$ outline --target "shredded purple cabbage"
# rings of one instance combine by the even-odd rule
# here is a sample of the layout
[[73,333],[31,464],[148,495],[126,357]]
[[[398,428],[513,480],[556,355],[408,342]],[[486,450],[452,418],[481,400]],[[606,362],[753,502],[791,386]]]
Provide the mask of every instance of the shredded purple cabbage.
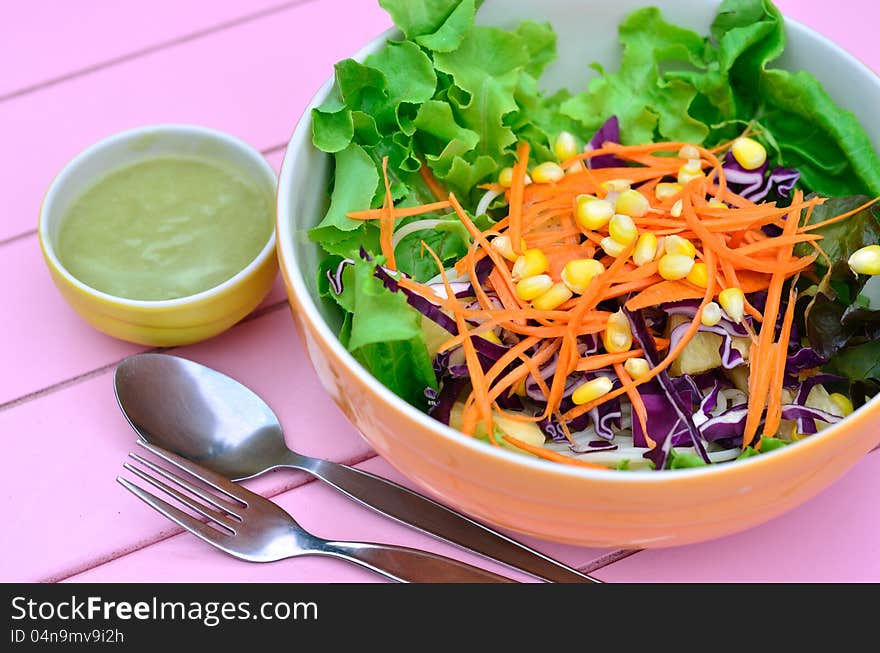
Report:
[[[445,379],[445,381],[439,393],[430,389],[426,389],[425,393],[429,401],[429,409],[428,414],[448,426],[452,408],[461,392],[469,380],[464,378]],[[433,397],[429,396],[429,390],[433,395]]]
[[[724,446],[741,446],[749,407],[745,404],[730,408],[718,415],[710,418],[699,427],[704,439],[711,442],[725,441]],[[738,443],[734,442],[738,437]]]
[[597,435],[601,438],[610,441],[614,438],[615,431],[621,428],[622,409],[619,399],[612,399],[594,408],[587,413],[590,417]]
[[744,198],[756,203],[765,201],[772,193],[781,198],[787,198],[790,194],[800,177],[800,173],[796,170],[781,167],[777,167],[768,173],[768,164],[766,163],[756,170],[747,170],[738,163],[732,153],[728,152],[725,157],[723,163],[726,178],[731,190]]
[[819,430],[815,423],[816,419],[831,423],[838,422],[840,418],[832,415],[830,420],[823,417],[814,417],[811,411],[831,415],[822,411],[806,407],[806,403],[813,388],[819,384],[840,382],[846,380],[842,377],[830,374],[819,374],[802,380],[793,401],[792,408],[803,408],[802,412],[789,412],[794,416],[786,419],[796,419],[798,432],[808,435],[815,434]]
[[[620,126],[617,116],[612,116],[595,133],[585,149],[589,151],[601,149],[605,143],[620,143]],[[587,166],[592,169],[618,167],[627,167],[626,163],[614,155],[601,155],[587,160]]]
[[332,291],[337,295],[341,295],[344,290],[344,285],[342,279],[343,272],[347,266],[354,265],[355,261],[349,258],[345,258],[340,262],[335,270],[327,270],[326,273]]
[[[692,418],[693,408],[683,402],[671,379],[664,370],[658,374],[656,379],[667,399],[667,406],[671,407],[685,428],[693,446],[700,456],[707,464],[711,463],[706,452],[702,437]],[[643,316],[640,311],[629,311],[625,308],[622,309],[629,320],[634,338],[643,350],[645,357],[652,367],[658,367],[661,361],[656,345]],[[665,466],[668,455],[673,443],[672,433],[662,433],[659,438],[657,433],[650,433],[651,437],[658,445],[643,455],[653,462],[658,470],[662,470]]]
[[808,370],[820,367],[828,363],[828,359],[822,356],[811,347],[807,347],[799,349],[794,354],[787,356],[785,372],[789,375],[795,375]]
[[[723,319],[718,325],[712,326],[700,325],[698,331],[715,334],[721,336],[721,342],[719,349],[722,367],[729,370],[744,364],[742,353],[734,347],[733,337],[743,337],[746,333],[742,327],[728,320]],[[670,337],[670,348],[675,348],[690,327],[691,323],[683,323],[672,330]],[[743,333],[737,333],[741,328]]]

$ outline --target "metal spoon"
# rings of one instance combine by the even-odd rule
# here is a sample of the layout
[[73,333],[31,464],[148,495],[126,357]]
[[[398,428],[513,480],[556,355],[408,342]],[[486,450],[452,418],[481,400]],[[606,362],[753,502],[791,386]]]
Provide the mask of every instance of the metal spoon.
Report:
[[355,468],[299,454],[287,448],[279,420],[267,404],[248,388],[218,371],[185,359],[165,354],[139,354],[125,360],[116,367],[115,391],[120,407],[131,425],[143,439],[235,480],[251,478],[272,469],[287,467],[305,471],[324,481],[360,503],[385,515],[456,545],[540,578],[556,582],[600,582],[403,486]]

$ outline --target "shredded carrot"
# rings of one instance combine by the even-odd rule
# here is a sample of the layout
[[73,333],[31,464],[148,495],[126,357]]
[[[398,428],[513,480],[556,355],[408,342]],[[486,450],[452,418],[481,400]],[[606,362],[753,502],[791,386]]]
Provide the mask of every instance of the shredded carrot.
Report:
[[[777,434],[781,423],[783,384],[797,298],[792,281],[785,304],[782,292],[796,274],[812,275],[811,266],[820,255],[829,264],[818,230],[846,219],[878,202],[879,197],[856,209],[812,225],[809,217],[826,199],[794,193],[790,207],[750,201],[729,189],[720,156],[730,145],[698,150],[704,174],[664,201],[656,199],[657,184],[674,179],[684,161],[678,152],[686,143],[658,143],[630,146],[608,143],[561,163],[569,172],[556,183],[526,183],[530,159],[530,145],[519,142],[509,189],[492,182],[480,188],[506,194],[508,214],[485,230],[478,228],[452,192],[448,194],[423,162],[420,176],[439,201],[395,209],[385,157],[382,163],[385,192],[382,207],[347,213],[351,219],[378,221],[380,248],[389,268],[396,271],[392,237],[397,220],[452,210],[473,241],[455,265],[456,280],[469,280],[473,297],[457,299],[438,255],[423,243],[439,269],[444,290],[398,274],[399,287],[435,306],[456,323],[453,333],[437,350],[464,357],[471,388],[463,400],[461,431],[474,436],[485,428],[490,443],[499,444],[493,416],[502,415],[514,421],[533,424],[551,417],[571,440],[568,423],[608,401],[625,396],[651,447],[656,446],[647,431],[647,410],[637,388],[664,373],[683,352],[700,329],[702,310],[726,288],[740,288],[746,296],[766,290],[765,307],[759,312],[746,298],[744,327],[749,335],[748,413],[743,435],[743,448],[754,442],[763,419],[762,438]],[[635,242],[613,257],[602,245],[611,234],[608,225],[592,230],[579,223],[576,211],[579,196],[608,197],[612,180],[624,180],[647,199],[651,209],[633,221],[639,234],[649,233],[660,239],[675,234],[692,242],[697,260],[706,266],[705,287],[686,279],[664,280],[657,259],[637,266],[631,257]],[[699,300],[699,309],[674,347],[655,333],[650,334],[664,359],[634,380],[623,363],[645,355],[637,343],[625,351],[600,350],[584,355],[586,338],[598,343],[618,305],[634,312],[687,299]],[[522,253],[523,245],[543,252],[547,261],[541,271],[554,295],[551,303],[524,294],[512,260]],[[566,389],[584,373],[612,369],[619,386],[597,399],[573,408]],[[588,467],[604,467],[528,443],[502,432],[505,443],[550,461]],[[578,288],[563,274],[571,260],[597,259],[605,269]],[[529,412],[504,409],[516,395],[525,397],[526,382],[532,395],[537,386],[547,404]],[[615,168],[590,168],[586,163],[601,155],[613,155],[623,162]],[[481,337],[497,343],[500,333],[506,343],[495,361],[486,356]],[[815,252],[808,256],[795,256],[795,244],[807,243]],[[489,240],[504,236],[513,252]],[[778,236],[762,230],[770,224],[783,230]],[[710,201],[723,201],[727,208],[710,205]],[[781,313],[783,322],[777,339],[776,328]]]
[[533,445],[522,441],[510,435],[506,434],[503,439],[516,447],[543,459],[568,465],[585,467],[595,469],[608,469],[604,466],[561,454],[546,448]]
[[513,176],[511,186],[509,206],[510,236],[511,244],[514,252],[520,253],[522,232],[522,203],[530,149],[527,142],[521,141],[517,147],[517,162],[513,169]]
[[388,161],[387,155],[382,161],[382,169],[385,188],[386,189],[382,216],[380,220],[380,246],[382,253],[386,258],[386,264],[391,270],[396,270],[396,263],[394,253],[393,241],[394,221],[394,203],[387,171]]
[[781,423],[782,401],[782,395],[784,388],[786,359],[790,340],[797,297],[796,291],[792,288],[789,294],[788,302],[784,316],[774,362],[773,377],[769,394],[769,400],[763,435],[767,437],[773,437],[778,433]]
[[848,212],[827,220],[814,224],[808,225],[802,228],[801,231],[808,232],[813,231],[839,222],[845,220],[862,211],[869,208],[880,200],[880,195],[859,207]]
[[[395,219],[417,216],[450,208],[451,204],[448,200],[413,207],[399,208],[394,209],[394,215]],[[370,220],[381,219],[387,210],[384,208],[353,212],[346,214],[348,218],[359,220]]]
[[422,179],[434,195],[436,199],[441,200],[447,196],[447,192],[442,187],[435,177],[432,172],[424,161],[421,161],[421,165],[419,171]]
[[647,412],[646,407],[636,387],[632,387],[632,378],[621,363],[616,363],[612,366],[621,382],[627,386],[627,396],[631,403],[633,411],[637,418],[649,448],[656,446],[656,442],[650,437],[647,425]]
[[[755,351],[756,359],[750,361],[750,384],[753,388],[748,399],[748,413],[744,429],[743,448],[747,447],[755,437],[767,402],[771,383],[775,374],[776,356],[785,356],[785,352],[779,352],[779,344],[773,344],[782,294],[783,286],[787,278],[785,274],[776,271],[772,276],[765,305],[764,320]],[[789,236],[798,229],[800,211],[792,211],[788,217],[782,236]],[[781,247],[777,256],[779,263],[791,256],[792,243]],[[801,191],[795,190],[794,203],[800,202],[802,195]]]

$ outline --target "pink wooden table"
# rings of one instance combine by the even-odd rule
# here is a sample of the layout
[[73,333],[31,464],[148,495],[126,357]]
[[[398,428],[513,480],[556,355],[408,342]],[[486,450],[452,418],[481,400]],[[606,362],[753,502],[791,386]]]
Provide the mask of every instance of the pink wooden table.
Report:
[[[4,448],[0,503],[5,525],[0,534],[0,581],[379,581],[378,577],[340,561],[307,559],[255,566],[228,558],[175,527],[119,488],[114,480],[134,439],[113,398],[111,383],[114,364],[142,348],[108,338],[86,326],[61,299],[44,268],[35,233],[40,198],[56,171],[82,148],[120,129],[165,121],[198,123],[238,135],[261,149],[277,169],[290,133],[311,95],[332,70],[332,65],[390,25],[374,0],[133,0],[123,3],[95,0],[31,0],[5,4],[0,22],[0,346],[0,435]],[[872,453],[838,484],[801,508],[749,532],[710,543],[669,550],[638,552],[586,549],[536,542],[537,547],[609,581],[880,581],[880,523],[876,499],[880,494],[880,453]],[[280,282],[257,312],[221,337],[174,352],[231,373],[265,397],[278,412],[290,442],[306,453],[352,464],[402,480],[368,448],[321,389],[297,339]],[[377,516],[300,474],[280,473],[257,480],[254,486],[294,512],[303,525],[321,535],[391,542],[425,548],[473,561],[472,557]],[[872,1],[777,0],[782,10],[840,42],[874,69],[880,71],[880,49],[866,14],[878,12]]]

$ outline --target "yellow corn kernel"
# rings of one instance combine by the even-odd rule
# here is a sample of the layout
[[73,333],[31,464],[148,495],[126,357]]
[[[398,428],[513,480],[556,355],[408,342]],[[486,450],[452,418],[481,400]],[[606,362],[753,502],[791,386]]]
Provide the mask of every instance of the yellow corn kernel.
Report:
[[636,357],[625,360],[624,368],[633,380],[637,380],[647,375],[651,369],[649,362],[645,358]]
[[628,189],[621,192],[617,198],[615,208],[617,213],[632,217],[640,218],[647,214],[651,207],[649,202],[646,197],[636,190]]
[[556,162],[545,162],[535,167],[532,171],[531,176],[533,181],[537,183],[554,183],[559,181],[565,176],[565,172]]
[[516,284],[516,293],[519,299],[526,301],[532,301],[549,290],[554,284],[550,276],[545,274],[541,274],[523,279]]
[[660,201],[664,201],[678,194],[683,190],[683,186],[678,183],[668,183],[664,182],[662,183],[658,183],[655,188],[655,196]]
[[696,262],[691,271],[686,278],[689,282],[701,288],[708,288],[708,269],[705,263],[701,262]]
[[671,208],[670,212],[671,216],[676,218],[681,217],[683,209],[683,203],[681,199],[680,199],[675,202]]
[[631,350],[633,338],[630,325],[628,320],[621,310],[609,317],[603,336],[603,345],[608,353],[621,353]]
[[525,174],[524,181],[524,185],[527,185],[525,186],[532,184],[533,182],[532,178],[527,174]]
[[677,235],[671,235],[666,237],[664,244],[666,254],[677,254],[694,258],[696,254],[696,247],[687,239]]
[[577,144],[574,135],[566,131],[562,131],[557,137],[553,145],[553,151],[555,155],[560,162],[566,161],[574,157],[578,154]]
[[635,241],[638,237],[638,231],[631,217],[623,214],[615,214],[611,219],[609,223],[609,234],[613,239],[622,244],[628,245]]
[[633,182],[627,179],[615,179],[613,180],[609,180],[601,183],[600,187],[608,193],[613,193],[611,192],[620,193],[630,189]]
[[744,316],[745,308],[745,297],[743,292],[740,288],[732,287],[719,292],[718,301],[727,316],[736,322],[741,322]]
[[580,225],[588,229],[597,230],[607,225],[614,214],[614,205],[606,200],[598,199],[592,197],[588,195],[580,195],[576,201],[576,218]]
[[704,176],[702,169],[702,161],[699,159],[691,159],[680,168],[678,176],[678,183],[684,185],[695,179],[700,178]]
[[506,188],[510,187],[512,185],[513,175],[513,167],[504,167],[500,172],[498,178],[498,183],[502,186]]
[[518,396],[523,397],[527,396],[526,389],[526,378],[521,379],[514,387],[513,393]]
[[574,293],[581,294],[586,290],[593,278],[605,272],[604,264],[594,259],[575,259],[569,261],[562,270],[561,275],[562,282]]
[[708,204],[709,208],[725,209],[729,209],[729,206],[725,203],[721,201],[717,200],[711,200]]
[[576,174],[582,172],[586,169],[582,161],[578,161],[565,169],[565,174],[568,175]]
[[660,260],[658,264],[658,272],[663,279],[672,281],[684,279],[689,275],[695,263],[693,258],[679,254],[666,254]]
[[732,145],[731,150],[734,157],[741,166],[747,170],[754,170],[761,167],[767,161],[767,153],[766,149],[762,144],[755,140],[747,137],[737,138]]
[[585,383],[576,389],[572,395],[572,401],[577,405],[585,405],[609,393],[613,387],[613,382],[608,377],[598,377]]
[[628,245],[623,244],[610,237],[606,237],[601,240],[600,245],[605,252],[610,256],[616,258],[622,255],[627,249]]
[[690,144],[686,144],[679,150],[678,157],[684,159],[692,160],[702,158],[699,149],[695,146]]
[[711,327],[711,326],[715,326],[721,322],[723,316],[721,308],[715,301],[709,303],[702,309],[701,316],[701,321],[703,325]]
[[854,407],[852,401],[844,395],[840,393],[833,393],[829,395],[829,398],[840,410],[844,418],[854,412]]
[[478,336],[491,343],[499,345],[503,345],[502,341],[494,331],[488,331],[478,334]]
[[852,254],[848,261],[849,266],[855,274],[876,275],[880,275],[880,246],[876,245],[871,245],[858,250]]
[[512,270],[512,275],[515,280],[520,280],[524,279],[545,273],[549,268],[549,262],[546,256],[540,249],[526,249],[523,254],[516,258]]
[[658,245],[658,239],[654,234],[646,232],[641,234],[634,249],[632,257],[635,264],[641,266],[653,261],[657,253]]
[[[513,249],[511,241],[509,237],[505,235],[501,235],[494,238],[490,241],[491,246],[497,251],[506,259],[513,262],[517,260],[518,256]],[[525,239],[521,239],[520,251],[525,252],[527,248]]]
[[556,283],[551,288],[532,301],[533,308],[543,311],[550,311],[557,308],[572,298],[573,294],[571,290],[563,283]]
[[665,236],[662,236],[657,239],[657,251],[653,260],[657,261],[665,255]]

